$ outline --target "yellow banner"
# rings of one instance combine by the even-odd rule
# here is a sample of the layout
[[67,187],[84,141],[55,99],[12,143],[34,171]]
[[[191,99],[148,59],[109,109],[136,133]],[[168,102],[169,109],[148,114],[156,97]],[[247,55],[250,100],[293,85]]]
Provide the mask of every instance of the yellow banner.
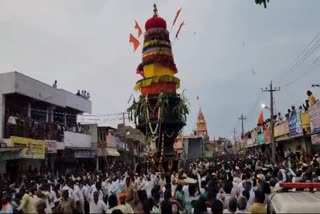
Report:
[[285,122],[282,122],[274,127],[274,136],[277,137],[284,135],[289,134],[289,132],[288,121],[283,121]]
[[42,140],[37,140],[26,138],[12,136],[10,140],[12,146],[17,147],[23,148],[22,153],[22,158],[40,159],[44,159],[45,157],[45,142]]
[[310,126],[310,117],[309,112],[303,112],[305,113],[301,113],[301,120],[302,126],[306,131],[308,135],[311,131]]

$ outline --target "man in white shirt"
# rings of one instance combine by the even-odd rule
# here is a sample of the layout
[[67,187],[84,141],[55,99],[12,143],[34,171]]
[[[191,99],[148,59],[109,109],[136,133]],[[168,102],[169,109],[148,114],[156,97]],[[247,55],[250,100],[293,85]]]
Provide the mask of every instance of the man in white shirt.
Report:
[[153,183],[150,178],[147,178],[146,182],[145,180],[145,184],[143,188],[141,189],[144,190],[145,190],[147,194],[148,198],[151,198],[151,191],[154,186]]
[[109,189],[109,194],[116,194],[117,192],[117,186],[115,178],[110,185],[108,189]]
[[84,213],[84,198],[83,193],[80,188],[78,184],[76,184],[78,183],[74,184],[74,191],[75,199],[76,197],[79,201],[81,206],[81,208]]
[[90,193],[90,195],[88,195],[88,199],[90,211],[88,212],[91,214],[99,213],[103,213],[103,212],[107,213],[107,206],[103,201],[99,199],[99,193],[98,191],[94,191],[93,194],[93,198]]

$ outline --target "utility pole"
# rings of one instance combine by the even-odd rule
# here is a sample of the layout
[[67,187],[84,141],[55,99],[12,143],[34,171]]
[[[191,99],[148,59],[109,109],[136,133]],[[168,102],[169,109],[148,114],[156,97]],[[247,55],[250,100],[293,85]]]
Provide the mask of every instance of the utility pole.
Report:
[[233,132],[234,136],[234,141],[236,144],[236,134],[237,132],[235,128],[234,128]]
[[276,162],[275,157],[276,149],[275,145],[274,132],[274,102],[273,93],[279,91],[280,91],[280,87],[276,88],[275,86],[274,88],[271,80],[270,84],[270,88],[261,89],[263,93],[264,92],[269,92],[270,94],[270,112],[271,110],[270,119],[270,135],[272,150],[272,162],[274,163]]
[[234,136],[234,146],[237,150],[238,149],[237,146],[236,138],[236,134],[237,132],[235,128],[234,128],[233,132]]
[[122,113],[123,119],[123,124],[125,127],[125,112]]
[[240,118],[237,119],[241,120],[242,128],[242,133],[241,137],[244,137],[244,120],[246,120],[246,116],[245,118],[243,115],[242,113]]

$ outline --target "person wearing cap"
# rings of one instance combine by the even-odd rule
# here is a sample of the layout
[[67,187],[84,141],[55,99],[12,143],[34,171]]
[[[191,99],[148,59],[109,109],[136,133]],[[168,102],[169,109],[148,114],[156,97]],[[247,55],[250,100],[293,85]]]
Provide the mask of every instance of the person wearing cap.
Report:
[[265,178],[264,174],[259,174],[255,177],[257,178],[257,183],[258,189],[262,189],[262,187],[265,182]]
[[124,213],[134,213],[133,209],[130,204],[126,203],[127,194],[126,193],[122,193],[120,194],[119,195],[119,200],[120,204],[117,206],[108,211],[108,213],[112,213],[113,210],[120,210]]

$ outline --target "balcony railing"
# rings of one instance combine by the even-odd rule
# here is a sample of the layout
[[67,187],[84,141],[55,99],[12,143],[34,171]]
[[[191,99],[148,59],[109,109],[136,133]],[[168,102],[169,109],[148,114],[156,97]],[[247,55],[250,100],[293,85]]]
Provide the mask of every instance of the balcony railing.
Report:
[[28,118],[9,117],[8,121],[5,128],[5,138],[10,138],[11,136],[15,136],[34,139],[41,140],[55,140],[61,142],[64,140],[64,131],[87,134],[88,130],[82,127],[75,125],[65,126],[61,124],[55,123],[47,123],[44,121],[39,121]]

